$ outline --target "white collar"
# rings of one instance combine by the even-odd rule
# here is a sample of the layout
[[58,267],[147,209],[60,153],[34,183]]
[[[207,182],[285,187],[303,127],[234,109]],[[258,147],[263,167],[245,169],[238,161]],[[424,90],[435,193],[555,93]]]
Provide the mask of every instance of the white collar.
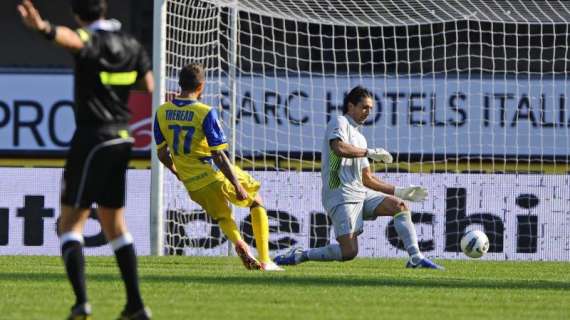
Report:
[[345,117],[352,126],[358,129],[360,129],[364,126],[362,124],[358,124],[352,117],[348,115],[344,115]]
[[121,29],[121,22],[115,19],[100,19],[95,21],[86,27],[91,31],[95,31],[99,30],[108,31],[114,32],[112,31],[117,31]]

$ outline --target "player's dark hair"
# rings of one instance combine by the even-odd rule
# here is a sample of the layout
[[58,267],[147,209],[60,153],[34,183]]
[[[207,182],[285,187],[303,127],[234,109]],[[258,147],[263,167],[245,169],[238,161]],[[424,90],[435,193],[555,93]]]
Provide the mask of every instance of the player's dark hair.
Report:
[[80,19],[87,22],[91,22],[99,19],[105,16],[107,9],[107,5],[106,0],[71,0],[71,5],[73,13],[77,15]]
[[348,112],[348,104],[350,103],[354,105],[356,105],[361,102],[364,98],[369,98],[373,99],[374,97],[371,91],[359,85],[355,87],[346,95],[344,99],[342,112],[345,114]]
[[180,70],[179,75],[179,84],[182,90],[192,92],[196,91],[201,83],[205,82],[205,73],[202,64],[198,63],[191,63],[186,65]]

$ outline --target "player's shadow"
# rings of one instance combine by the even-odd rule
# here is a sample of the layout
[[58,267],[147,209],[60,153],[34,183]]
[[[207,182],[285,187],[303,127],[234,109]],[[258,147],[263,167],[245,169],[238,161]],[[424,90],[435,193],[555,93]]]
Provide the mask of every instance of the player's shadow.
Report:
[[[304,286],[329,287],[378,287],[382,286],[387,287],[446,288],[503,289],[508,290],[523,289],[570,290],[570,282],[547,280],[510,280],[446,278],[431,278],[427,279],[409,278],[395,278],[387,276],[379,276],[374,278],[360,279],[347,276],[302,276],[279,274],[265,274],[253,273],[249,275],[206,276],[200,275],[141,275],[141,282],[174,283],[195,283],[219,285],[223,284],[238,285],[246,283],[249,285]],[[66,281],[65,273],[49,273],[45,274],[18,272],[0,272],[0,281],[15,281],[19,280],[39,282]],[[88,281],[99,281],[103,282],[120,281],[120,275],[116,275],[95,273],[87,274]]]
[[298,277],[292,276],[261,276],[257,275],[245,276],[216,277],[195,275],[177,276],[168,275],[166,276],[153,276],[145,276],[144,279],[155,281],[169,281],[176,282],[185,281],[191,283],[218,284],[230,284],[237,285],[246,283],[250,285],[304,286],[331,287],[377,287],[381,286],[390,287],[446,288],[472,288],[495,289],[536,289],[559,290],[570,290],[570,282],[543,280],[545,281],[503,280],[479,279],[453,279],[437,278],[429,279],[381,277],[370,279],[357,279],[349,277],[309,276]]

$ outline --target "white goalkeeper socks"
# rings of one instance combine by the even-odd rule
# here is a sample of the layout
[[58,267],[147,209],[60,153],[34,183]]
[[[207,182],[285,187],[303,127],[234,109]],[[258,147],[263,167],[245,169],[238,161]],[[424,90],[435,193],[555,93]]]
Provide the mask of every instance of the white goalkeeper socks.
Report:
[[308,260],[315,261],[343,261],[342,256],[342,252],[339,244],[331,244],[326,246],[318,248],[314,248],[307,251],[306,254]]
[[423,258],[424,258],[419,249],[419,247],[415,228],[413,223],[411,219],[411,215],[410,211],[404,211],[399,213],[394,216],[394,226],[396,230],[398,235],[403,242],[406,250],[412,259],[412,263],[416,263]]

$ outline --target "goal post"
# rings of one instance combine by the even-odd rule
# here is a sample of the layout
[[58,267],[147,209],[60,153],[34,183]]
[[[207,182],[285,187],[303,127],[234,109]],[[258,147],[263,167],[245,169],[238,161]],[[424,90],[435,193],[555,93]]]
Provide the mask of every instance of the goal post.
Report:
[[[166,0],[154,0],[153,11],[153,59],[154,89],[152,99],[152,114],[153,118],[157,109],[165,100],[165,85],[166,45]],[[149,217],[151,254],[160,256],[164,254],[164,250],[163,205],[163,179],[164,169],[157,157],[156,144],[151,143],[151,182],[150,213]]]
[[[570,147],[570,89],[568,78],[570,55],[570,5],[563,1],[408,0],[324,0],[156,0],[163,14],[162,41],[155,41],[155,71],[165,91],[157,94],[162,98],[177,91],[176,75],[183,65],[193,60],[205,64],[208,80],[203,101],[219,109],[229,140],[232,159],[263,183],[260,193],[270,216],[271,248],[275,254],[293,246],[318,247],[334,241],[334,232],[320,202],[320,153],[325,126],[330,117],[340,114],[344,95],[355,85],[364,85],[375,94],[375,110],[362,128],[370,147],[384,147],[396,157],[393,165],[372,164],[377,176],[397,185],[420,184],[429,189],[430,195],[426,202],[410,204],[423,252],[440,258],[462,258],[458,242],[467,230],[482,229],[491,240],[491,252],[484,259],[547,260],[570,260],[570,183],[568,179]],[[162,189],[153,186],[154,204],[152,215],[165,232],[154,231],[154,246],[168,254],[227,255],[227,242],[214,222],[192,202],[181,184],[166,171],[161,179],[155,172],[153,182],[162,179]],[[378,257],[405,257],[390,218],[381,218],[366,223],[359,255]],[[254,245],[248,210],[236,208],[235,217],[246,241]],[[159,163],[153,157],[153,173]],[[157,62],[157,54],[165,57]]]

